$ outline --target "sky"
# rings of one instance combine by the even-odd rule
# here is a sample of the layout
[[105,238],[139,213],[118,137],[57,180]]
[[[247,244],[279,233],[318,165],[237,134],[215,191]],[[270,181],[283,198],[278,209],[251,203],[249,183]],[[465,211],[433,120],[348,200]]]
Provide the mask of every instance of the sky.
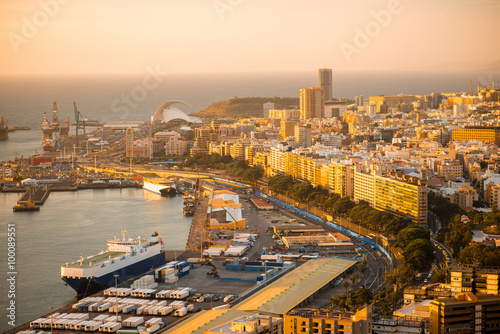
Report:
[[498,41],[500,0],[215,0],[1,0],[0,5],[0,75],[76,75],[144,73],[151,68],[167,73],[274,72],[300,72],[320,68],[332,68],[339,71],[441,71],[500,70],[500,45]]

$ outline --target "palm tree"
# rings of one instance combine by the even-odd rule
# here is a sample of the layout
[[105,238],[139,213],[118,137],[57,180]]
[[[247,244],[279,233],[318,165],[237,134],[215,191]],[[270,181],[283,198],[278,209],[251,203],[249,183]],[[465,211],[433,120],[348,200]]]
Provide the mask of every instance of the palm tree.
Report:
[[346,294],[347,294],[349,286],[350,285],[348,281],[346,281],[348,280],[344,281],[343,285],[346,290]]
[[354,286],[354,284],[356,280],[356,279],[355,275],[351,275],[350,280],[352,282],[351,285]]

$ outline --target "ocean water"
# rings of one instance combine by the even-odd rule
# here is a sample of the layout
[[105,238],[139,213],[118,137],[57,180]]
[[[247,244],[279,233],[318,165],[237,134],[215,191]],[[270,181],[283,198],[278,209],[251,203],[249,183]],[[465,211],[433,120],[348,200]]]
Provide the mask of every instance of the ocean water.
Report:
[[[16,324],[20,325],[50,312],[49,305],[55,309],[75,301],[75,292],[60,279],[60,266],[65,263],[78,260],[81,253],[85,257],[96,254],[106,249],[106,241],[114,237],[121,238],[120,231],[126,229],[128,237],[135,238],[139,236],[147,238],[156,230],[163,239],[166,249],[185,249],[192,219],[184,217],[182,211],[183,196],[177,196],[165,198],[141,189],[127,188],[128,189],[84,190],[73,192],[52,192],[39,212],[13,212],[12,208],[18,198],[17,193],[0,193],[0,236],[2,281],[0,283],[0,333],[10,329],[7,320],[6,313],[10,300],[14,300],[16,307]],[[10,286],[7,282],[7,273],[12,271],[7,266],[7,232],[8,224],[14,224],[16,237],[15,272],[15,298],[7,297]]]

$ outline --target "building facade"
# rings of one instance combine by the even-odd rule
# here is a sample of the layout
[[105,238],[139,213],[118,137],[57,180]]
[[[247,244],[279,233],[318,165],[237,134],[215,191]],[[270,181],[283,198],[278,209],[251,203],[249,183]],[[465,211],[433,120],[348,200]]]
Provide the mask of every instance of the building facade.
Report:
[[498,146],[500,146],[500,127],[473,126],[467,126],[463,128],[452,129],[452,141],[464,141],[477,140],[485,142],[494,142]]
[[475,334],[488,333],[500,333],[500,296],[480,295],[475,295],[472,293],[460,293],[453,298],[449,298],[434,300],[430,303],[430,334],[458,333],[471,333]]
[[324,101],[325,101],[323,89],[318,87],[314,87],[306,89],[300,89],[300,106],[301,120],[306,120],[316,118],[322,118],[324,114]]
[[328,101],[332,100],[332,70],[330,69],[319,69],[318,72],[318,87],[322,88],[324,92],[324,101]]
[[372,325],[371,305],[354,314],[352,313],[328,312],[324,310],[310,309],[301,309],[293,310],[284,315],[284,320],[283,325],[285,334],[313,333],[336,334],[344,333],[361,334],[370,334]]

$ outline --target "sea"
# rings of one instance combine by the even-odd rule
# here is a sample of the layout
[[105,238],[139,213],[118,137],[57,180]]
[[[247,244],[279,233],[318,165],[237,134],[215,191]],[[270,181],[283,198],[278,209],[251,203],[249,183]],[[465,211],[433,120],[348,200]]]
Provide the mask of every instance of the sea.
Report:
[[[147,236],[156,231],[162,236],[168,249],[184,249],[187,240],[191,219],[182,216],[182,197],[163,198],[139,189],[110,189],[70,192],[52,192],[39,212],[14,214],[12,208],[20,194],[0,192],[0,269],[4,278],[0,283],[0,333],[10,329],[7,314],[10,301],[15,301],[15,324],[19,325],[48,313],[51,306],[55,309],[75,301],[73,290],[60,279],[60,266],[66,262],[97,253],[106,248],[106,240],[116,236],[125,228],[130,237]],[[185,101],[189,106],[175,105],[187,114],[204,109],[214,102],[221,101],[236,97],[298,97],[300,89],[317,86],[317,72],[245,73],[211,73],[197,74],[167,73],[153,77],[146,69],[143,74],[115,76],[48,76],[0,77],[0,114],[13,126],[29,126],[32,130],[10,132],[8,140],[0,141],[0,160],[5,162],[42,152],[40,126],[45,112],[51,122],[53,101],[57,101],[60,121],[69,119],[71,124],[75,123],[74,103],[87,119],[101,122],[120,121],[149,121],[157,107],[169,100]],[[371,95],[417,94],[421,95],[436,92],[469,92],[471,80],[475,91],[478,81],[484,85],[495,76],[499,78],[498,72],[345,72],[333,69],[333,96],[352,98],[362,94],[366,100]],[[15,274],[9,275],[7,231],[9,224],[15,225]],[[14,296],[10,296],[9,276],[15,276]]]

